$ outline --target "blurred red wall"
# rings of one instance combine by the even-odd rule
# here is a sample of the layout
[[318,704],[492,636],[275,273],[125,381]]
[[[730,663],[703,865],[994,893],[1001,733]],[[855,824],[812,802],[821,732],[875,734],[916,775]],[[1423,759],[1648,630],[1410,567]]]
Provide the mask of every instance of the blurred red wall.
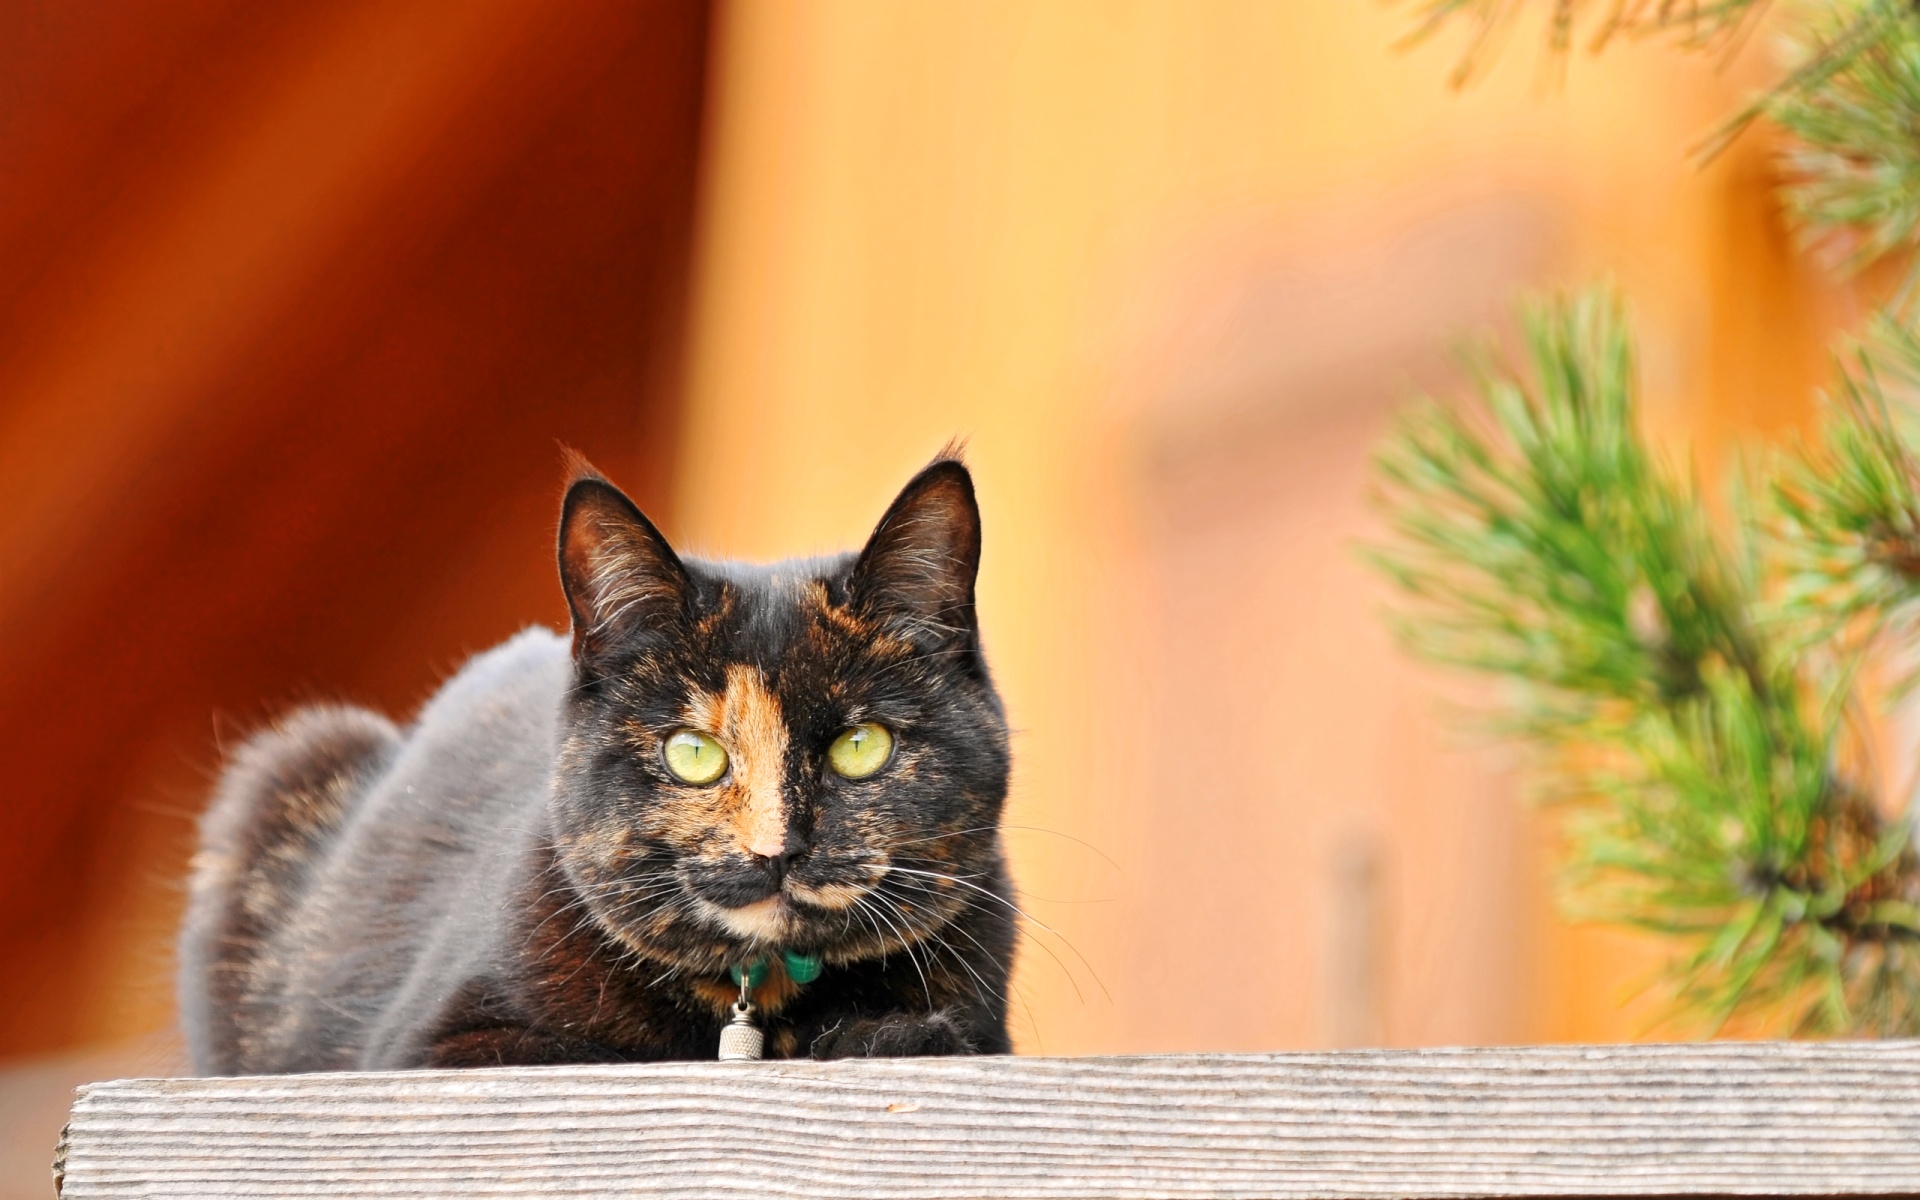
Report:
[[667,504],[707,34],[706,6],[693,0],[277,0],[269,4],[206,0],[12,0],[0,8],[0,900],[0,1056],[78,1045],[164,1026],[170,1011],[169,944],[192,827],[219,749],[282,705],[311,697],[345,697],[404,714],[467,655],[530,621],[563,621],[550,554],[562,442],[583,450],[658,515]]

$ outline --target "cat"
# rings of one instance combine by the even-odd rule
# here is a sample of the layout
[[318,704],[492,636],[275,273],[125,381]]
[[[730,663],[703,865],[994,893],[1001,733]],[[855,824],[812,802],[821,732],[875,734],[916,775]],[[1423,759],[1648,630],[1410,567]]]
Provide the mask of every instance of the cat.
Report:
[[202,1075],[711,1059],[745,979],[771,1058],[1008,1053],[1006,993],[1017,934],[999,827],[1010,775],[1008,726],[982,652],[974,605],[981,523],[968,468],[944,454],[907,483],[860,552],[760,566],[680,557],[626,495],[579,459],[562,503],[558,560],[572,638],[533,627],[468,662],[404,729],[366,709],[327,705],[296,710],[233,752],[202,824],[180,944],[180,1011],[193,1069]]

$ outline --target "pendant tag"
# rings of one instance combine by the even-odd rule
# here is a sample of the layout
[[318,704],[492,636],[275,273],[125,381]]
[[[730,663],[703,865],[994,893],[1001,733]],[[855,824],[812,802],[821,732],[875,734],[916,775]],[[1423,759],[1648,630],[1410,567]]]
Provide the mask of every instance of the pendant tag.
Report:
[[731,1020],[721,1031],[718,1050],[718,1061],[754,1061],[763,1058],[764,1032],[754,1023],[755,1009],[751,998],[752,988],[757,981],[753,979],[751,969],[736,969],[736,977],[740,987],[739,998],[733,1006]]
[[763,1058],[764,1034],[753,1022],[754,1009],[750,1002],[742,1002],[734,1004],[732,1020],[721,1031],[718,1052],[718,1061],[753,1061]]

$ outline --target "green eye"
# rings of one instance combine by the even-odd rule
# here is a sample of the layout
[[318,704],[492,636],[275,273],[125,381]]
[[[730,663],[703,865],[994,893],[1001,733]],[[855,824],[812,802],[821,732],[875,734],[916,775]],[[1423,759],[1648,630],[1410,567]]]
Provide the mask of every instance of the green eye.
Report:
[[872,775],[888,763],[893,746],[893,737],[884,727],[874,724],[862,724],[847,730],[838,736],[829,748],[828,757],[832,769],[841,776],[851,779],[861,779]]
[[720,778],[728,769],[728,754],[718,741],[704,734],[690,730],[682,730],[670,736],[664,745],[664,759],[670,771],[684,782],[699,785],[709,784]]

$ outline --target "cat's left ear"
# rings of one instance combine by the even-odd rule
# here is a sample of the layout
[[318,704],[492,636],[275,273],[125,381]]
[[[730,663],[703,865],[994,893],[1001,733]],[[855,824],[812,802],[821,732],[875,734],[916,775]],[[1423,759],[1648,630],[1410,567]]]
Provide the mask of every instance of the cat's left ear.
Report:
[[856,606],[912,641],[934,646],[976,645],[975,586],[981,548],[980,518],[970,474],[960,461],[948,458],[935,461],[906,485],[877,526],[851,573],[849,589]]
[[625,494],[607,480],[579,463],[563,503],[558,552],[561,579],[571,613],[575,659],[586,665],[615,646],[650,632],[667,633],[682,624],[691,590],[690,577],[667,541]]

